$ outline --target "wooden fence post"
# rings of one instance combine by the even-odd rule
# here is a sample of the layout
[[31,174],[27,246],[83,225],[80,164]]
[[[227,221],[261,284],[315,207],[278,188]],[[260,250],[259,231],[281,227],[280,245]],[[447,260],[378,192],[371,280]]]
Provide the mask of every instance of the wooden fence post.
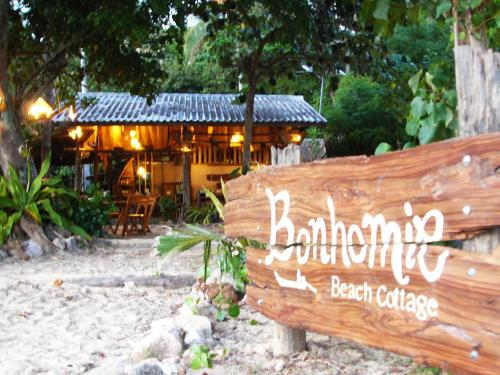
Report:
[[[476,42],[471,45],[455,45],[455,65],[459,121],[460,127],[459,132],[461,137],[473,136],[487,133],[500,131],[500,100],[498,96],[500,89],[500,53],[484,48]],[[500,228],[494,228],[480,234],[469,240],[463,241],[463,249],[467,251],[484,253],[488,254],[500,246]]]
[[[273,356],[288,356],[296,352],[304,351],[306,348],[306,331],[304,330],[291,328],[273,321]],[[280,149],[273,147],[271,149],[272,166],[280,166],[300,164],[300,146],[294,144],[290,144],[285,149]]]

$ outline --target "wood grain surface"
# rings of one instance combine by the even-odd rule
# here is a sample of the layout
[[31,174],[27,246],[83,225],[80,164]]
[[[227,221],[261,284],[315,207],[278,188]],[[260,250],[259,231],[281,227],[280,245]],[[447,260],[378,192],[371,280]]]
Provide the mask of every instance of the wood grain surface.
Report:
[[[348,225],[361,223],[362,215],[366,213],[374,215],[381,213],[388,220],[396,221],[402,228],[408,219],[403,210],[404,202],[412,204],[413,213],[421,216],[431,209],[439,209],[445,216],[443,240],[463,239],[471,237],[485,229],[500,225],[500,132],[464,139],[456,139],[423,146],[413,149],[371,157],[351,157],[330,159],[299,165],[274,168],[270,167],[227,182],[228,201],[225,207],[225,233],[230,236],[244,236],[268,243],[270,234],[270,205],[264,189],[270,188],[274,194],[287,189],[291,198],[290,218],[297,227],[307,227],[309,218],[323,217],[327,219],[329,214],[326,203],[328,196],[334,200],[337,219]],[[286,244],[285,230],[278,233],[278,243]],[[464,209],[467,205],[471,212],[465,216]]]
[[[335,265],[324,265],[318,262],[311,262],[306,265],[300,265],[293,259],[287,262],[273,262],[269,267],[260,262],[267,254],[267,250],[249,249],[247,264],[251,283],[247,288],[247,301],[254,308],[274,320],[289,326],[349,339],[359,343],[412,357],[416,362],[439,367],[450,371],[454,374],[497,374],[500,358],[500,261],[499,256],[474,254],[452,249],[442,277],[437,283],[428,283],[416,270],[409,270],[410,284],[402,287],[396,283],[390,268],[377,265],[370,270],[366,264],[357,264],[348,269],[340,263]],[[435,298],[439,305],[437,316],[421,321],[413,313],[381,307],[376,304],[375,290],[382,285],[389,290],[396,288],[420,295]],[[365,282],[372,288],[374,300],[369,302],[331,297],[332,278],[335,274],[343,282],[361,285]],[[317,295],[312,292],[280,287],[275,279],[274,270],[287,279],[295,279],[297,268],[317,290]],[[432,246],[428,252],[429,263],[446,249]],[[471,268],[475,270],[474,276],[467,275]],[[478,358],[471,358],[475,351]]]
[[[377,241],[371,243],[375,261],[370,265],[367,255],[355,261],[355,256],[346,257],[341,245],[368,244],[371,227],[362,227],[363,216],[382,214],[386,222],[392,221],[402,232],[416,215],[420,219],[432,210],[441,212],[444,219],[441,240],[445,241],[470,238],[487,229],[500,226],[500,132],[475,137],[456,139],[374,157],[354,157],[330,159],[301,165],[263,169],[227,183],[228,199],[225,208],[225,234],[234,237],[243,236],[269,244],[271,237],[271,204],[266,189],[274,195],[286,190],[291,202],[287,217],[293,225],[294,239],[301,228],[312,233],[311,219],[323,218],[326,224],[327,240],[323,242],[298,240],[283,261],[269,257],[271,250],[249,249],[247,262],[250,284],[247,289],[247,298],[250,305],[275,321],[293,327],[349,339],[367,345],[410,356],[417,362],[450,370],[454,374],[497,374],[500,366],[500,248],[491,255],[470,253],[430,243],[419,261],[409,266],[406,261],[417,258],[423,242],[402,237],[399,250],[393,236],[385,240],[377,232]],[[346,229],[357,225],[363,236],[355,236],[349,241],[332,246],[334,236],[330,225],[331,211],[326,203],[329,198],[335,205],[335,222],[342,222]],[[448,254],[440,277],[431,281],[422,271],[421,261],[432,271],[444,253]],[[278,230],[276,244],[285,246],[289,242],[287,229]],[[410,279],[406,285],[396,278],[397,258],[402,259],[402,274]],[[283,216],[284,201],[276,201],[276,221]],[[330,256],[335,255],[335,261],[322,260],[320,254],[321,243]],[[419,315],[408,303],[411,297],[420,301]],[[306,245],[310,245],[310,257],[298,261],[306,251]],[[351,254],[362,254],[361,246],[353,246]],[[430,231],[435,222],[431,218],[425,229]],[[405,202],[411,206],[411,214],[404,210]],[[339,293],[341,283],[345,284],[344,294]],[[317,245],[317,256],[313,256],[313,247]],[[301,276],[307,287],[298,282]]]

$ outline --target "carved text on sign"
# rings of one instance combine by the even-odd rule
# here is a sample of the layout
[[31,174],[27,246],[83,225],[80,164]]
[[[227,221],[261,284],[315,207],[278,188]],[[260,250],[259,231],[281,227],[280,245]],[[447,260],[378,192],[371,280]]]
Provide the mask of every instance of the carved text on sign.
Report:
[[[275,195],[270,188],[266,188],[266,194],[269,200],[271,211],[270,236],[269,243],[271,249],[264,262],[268,267],[275,260],[286,262],[296,253],[298,264],[305,265],[310,259],[317,260],[319,251],[319,259],[322,264],[337,264],[337,249],[340,248],[340,257],[344,266],[348,268],[354,263],[368,262],[369,268],[373,268],[378,254],[380,266],[385,267],[387,251],[392,245],[390,264],[394,277],[398,284],[404,286],[409,284],[410,278],[404,273],[405,269],[413,269],[417,267],[422,276],[430,283],[437,281],[443,273],[449,253],[446,249],[439,255],[434,268],[429,267],[426,261],[427,243],[437,242],[442,239],[444,220],[443,214],[438,209],[431,209],[422,217],[414,215],[411,204],[406,202],[403,208],[408,220],[403,231],[398,223],[386,220],[382,214],[372,215],[366,212],[361,219],[361,225],[352,224],[348,227],[340,220],[336,219],[334,202],[331,197],[327,197],[326,202],[330,215],[329,220],[329,237],[325,219],[321,217],[308,219],[309,228],[299,228],[297,232],[289,214],[291,203],[289,192],[284,189]],[[375,291],[366,283],[359,285],[342,283],[338,276],[333,275],[331,294],[332,298],[343,298],[371,303],[375,302],[381,307],[414,313],[420,321],[437,316],[439,306],[436,299],[406,291],[400,287],[390,290],[382,284]],[[289,280],[274,272],[278,284],[283,287],[318,292],[297,269],[297,280]],[[277,236],[282,229],[287,232],[287,247],[283,250],[276,248]],[[277,206],[280,201],[283,207],[281,217],[277,221]],[[371,230],[369,240],[364,238],[362,228]]]

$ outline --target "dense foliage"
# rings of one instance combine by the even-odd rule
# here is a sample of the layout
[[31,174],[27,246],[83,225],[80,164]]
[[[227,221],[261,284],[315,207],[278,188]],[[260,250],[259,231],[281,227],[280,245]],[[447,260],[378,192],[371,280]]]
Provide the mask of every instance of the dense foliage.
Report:
[[175,219],[176,211],[176,204],[174,200],[172,198],[168,197],[161,197],[158,202],[158,205],[163,219],[166,220],[173,220]]
[[203,22],[199,22],[187,30],[184,40],[184,47],[180,56],[174,44],[169,45],[168,49],[171,53],[163,62],[162,67],[166,73],[166,77],[161,84],[161,88],[163,92],[192,93],[235,93],[238,89],[238,71],[233,68],[223,68],[219,63],[217,56],[211,52],[212,43],[207,40],[206,27]]
[[88,233],[94,236],[101,236],[105,226],[109,224],[109,214],[117,210],[110,196],[108,195],[96,185],[90,185],[85,192],[79,196],[72,195],[54,198],[54,205],[60,212],[65,212],[70,220],[82,228]]
[[209,204],[199,207],[189,206],[185,215],[185,222],[192,224],[208,224],[216,221],[217,212],[215,206],[213,204]]
[[[56,209],[52,203],[54,199],[72,199],[78,202],[78,197],[74,191],[66,188],[59,177],[45,178],[49,170],[50,164],[50,155],[44,162],[37,177],[32,180],[28,178],[27,183],[23,183],[19,178],[17,173],[14,168],[9,167],[9,176],[0,176],[0,244],[4,243],[10,236],[14,225],[21,220],[23,216],[28,216],[36,222],[41,225],[50,221],[60,227],[64,227],[75,234],[87,239],[89,238],[88,234],[77,223],[73,222],[71,217],[62,216],[60,213],[67,211]],[[28,163],[28,175],[30,170]]]
[[339,156],[368,153],[372,154],[379,143],[387,140],[392,144],[401,144],[403,140],[402,128],[395,117],[391,112],[391,108],[386,105],[388,94],[387,89],[382,85],[365,76],[357,76],[349,74],[341,79],[339,86],[334,96],[334,105],[331,113],[327,115],[330,120],[326,132],[328,139],[327,145],[329,154]]
[[[177,229],[173,235],[161,237],[156,249],[162,256],[166,256],[189,250],[200,244],[203,244],[203,280],[206,281],[210,271],[210,265],[214,257],[220,277],[220,283],[222,283],[222,275],[226,274],[230,274],[234,281],[237,292],[244,293],[245,286],[248,282],[246,263],[246,248],[250,246],[258,248],[264,246],[256,241],[249,240],[245,238],[229,238],[225,236],[218,231],[188,224],[182,229]],[[212,201],[214,207],[221,219],[224,219],[224,207],[220,200],[211,192],[205,189],[205,192]],[[236,318],[239,314],[239,308],[237,304],[230,303],[227,312],[221,312],[222,321],[227,314]],[[220,305],[225,305],[228,301],[213,301]],[[224,299],[224,295],[221,291],[216,299]],[[215,248],[215,256],[213,256],[213,245]]]

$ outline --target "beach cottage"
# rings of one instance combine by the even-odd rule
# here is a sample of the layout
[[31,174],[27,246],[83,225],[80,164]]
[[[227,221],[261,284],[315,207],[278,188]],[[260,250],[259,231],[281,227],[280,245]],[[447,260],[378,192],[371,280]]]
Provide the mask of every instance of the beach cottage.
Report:
[[[183,192],[192,200],[204,186],[217,192],[220,187],[220,179],[227,180],[231,173],[241,166],[244,135],[244,104],[235,104],[236,95],[222,94],[186,94],[160,93],[150,105],[145,98],[124,93],[93,92],[82,94],[78,97],[75,110],[67,109],[55,116],[52,121],[54,126],[52,144],[54,164],[72,164],[76,162],[93,166],[85,176],[87,180],[98,181],[117,197],[122,197],[134,192],[150,193],[175,198]],[[326,121],[302,96],[282,95],[257,95],[255,99],[254,127],[251,147],[252,163],[255,169],[271,163],[271,146],[283,147],[291,143],[301,143],[307,127],[325,125]]]

